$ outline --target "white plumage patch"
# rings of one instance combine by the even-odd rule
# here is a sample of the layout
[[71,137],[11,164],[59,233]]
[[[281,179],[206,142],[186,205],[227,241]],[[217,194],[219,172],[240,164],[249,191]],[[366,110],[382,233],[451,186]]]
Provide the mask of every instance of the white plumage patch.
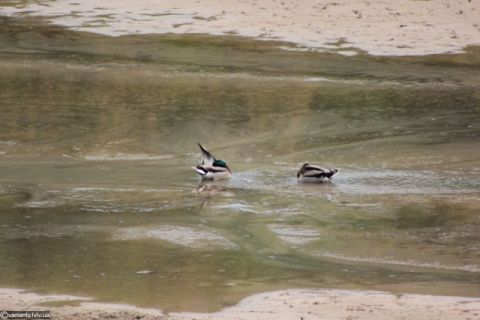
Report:
[[340,170],[336,169],[330,169],[324,168],[306,163],[300,169],[297,173],[297,177],[299,181],[304,182],[319,182],[326,178],[330,179]]

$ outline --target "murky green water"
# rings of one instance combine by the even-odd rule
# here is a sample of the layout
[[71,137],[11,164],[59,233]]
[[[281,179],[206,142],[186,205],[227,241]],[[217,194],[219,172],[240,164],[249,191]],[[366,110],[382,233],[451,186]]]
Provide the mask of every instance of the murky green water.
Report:
[[[67,31],[34,21],[2,18],[0,28],[0,286],[47,292],[86,295],[104,301],[159,307],[163,310],[215,310],[250,294],[271,289],[298,287],[381,289],[396,291],[479,296],[480,279],[480,76],[477,50],[471,49],[467,55],[401,59],[362,57],[346,58],[331,54],[290,52],[277,49],[278,44],[241,39],[198,36],[130,36],[115,38]],[[217,157],[227,160],[234,172],[232,181],[201,185],[191,167],[201,159],[195,142],[203,142]],[[295,174],[303,160],[342,169],[335,181],[320,185],[297,185]]]

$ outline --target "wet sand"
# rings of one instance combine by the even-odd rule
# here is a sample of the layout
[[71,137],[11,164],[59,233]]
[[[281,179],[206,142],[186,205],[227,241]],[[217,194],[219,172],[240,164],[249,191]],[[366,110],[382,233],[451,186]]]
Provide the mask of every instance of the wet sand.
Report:
[[421,295],[414,294],[394,295],[386,292],[376,291],[361,291],[292,289],[258,294],[245,298],[236,305],[214,313],[175,313],[163,314],[160,309],[141,308],[125,305],[92,302],[90,298],[61,295],[40,295],[16,289],[5,289],[0,289],[0,309],[17,310],[50,310],[55,319],[136,319],[170,319],[174,320],[211,319],[305,319],[380,319],[384,320],[395,319],[416,319],[420,320],[435,319],[463,320],[476,319],[480,316],[480,298],[474,298]]
[[163,1],[147,0],[135,1],[105,0],[100,3],[93,0],[71,0],[43,3],[33,3],[0,8],[0,15],[22,14],[48,16],[53,23],[79,30],[116,36],[134,34],[199,33],[217,35],[236,35],[268,40],[286,41],[298,45],[300,49],[312,49],[318,51],[332,51],[345,55],[356,55],[359,49],[372,55],[393,56],[419,55],[449,53],[460,53],[468,45],[480,45],[480,23],[478,19],[480,12],[480,5],[478,1],[418,1],[412,0],[400,1],[388,0],[372,2],[363,0],[347,1],[296,1],[286,0],[240,1],[226,0],[204,1]]

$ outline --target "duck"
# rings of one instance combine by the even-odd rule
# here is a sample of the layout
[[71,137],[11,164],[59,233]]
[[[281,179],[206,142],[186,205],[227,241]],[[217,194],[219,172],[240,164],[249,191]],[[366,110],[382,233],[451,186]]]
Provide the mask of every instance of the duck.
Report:
[[202,180],[222,180],[231,178],[232,175],[232,171],[224,160],[217,159],[199,143],[198,144],[202,154],[202,163],[192,168],[198,173]]
[[297,178],[299,182],[312,182],[316,183],[321,182],[326,178],[330,181],[334,175],[339,172],[339,169],[333,168],[332,169],[328,168],[323,168],[316,165],[312,165],[308,163],[304,163],[297,173]]

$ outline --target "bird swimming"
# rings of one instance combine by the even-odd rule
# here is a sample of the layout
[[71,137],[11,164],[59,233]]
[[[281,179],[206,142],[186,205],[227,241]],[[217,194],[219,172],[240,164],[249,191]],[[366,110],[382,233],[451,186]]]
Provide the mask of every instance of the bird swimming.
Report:
[[297,173],[297,178],[299,182],[316,182],[316,183],[320,182],[325,178],[332,179],[333,175],[339,172],[339,169],[334,168],[332,169],[323,168],[315,165],[311,165],[305,162]]
[[199,143],[198,144],[202,153],[202,161],[201,165],[197,165],[196,167],[192,167],[200,176],[204,180],[219,180],[228,179],[231,177],[232,173],[226,162],[223,160],[218,160]]

